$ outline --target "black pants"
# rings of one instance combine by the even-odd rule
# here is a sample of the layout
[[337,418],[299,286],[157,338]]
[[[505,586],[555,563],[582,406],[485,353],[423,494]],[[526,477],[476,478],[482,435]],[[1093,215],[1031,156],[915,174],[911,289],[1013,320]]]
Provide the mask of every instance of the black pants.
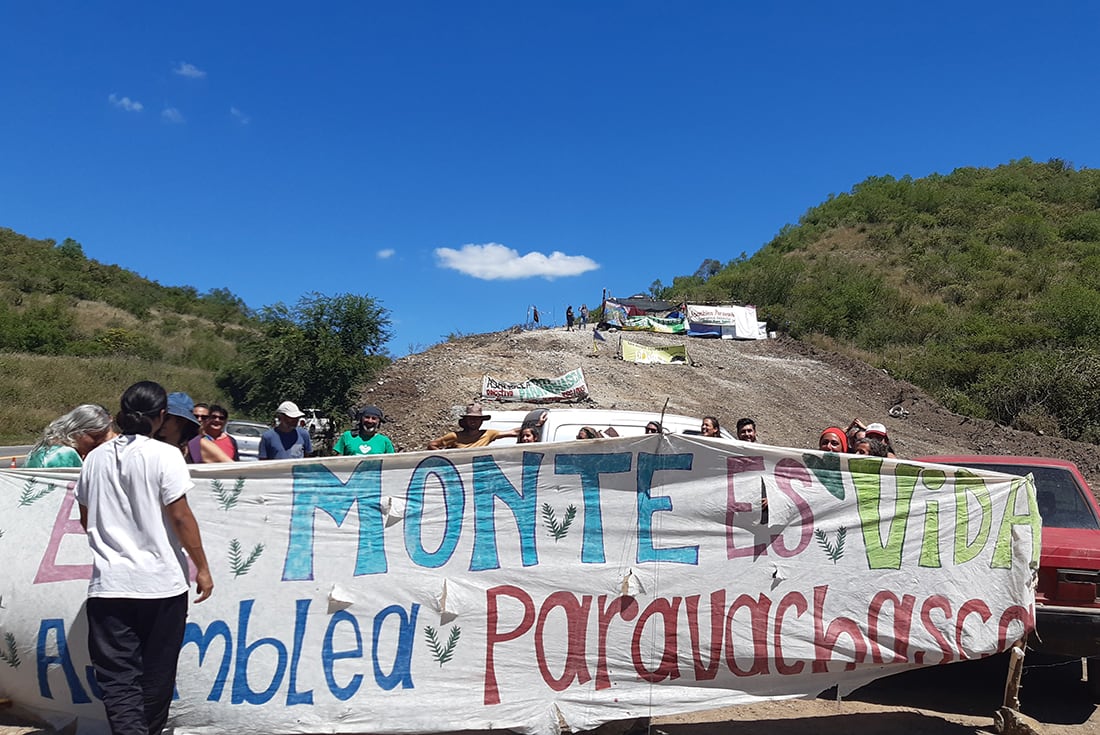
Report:
[[178,658],[186,625],[187,597],[186,593],[175,597],[160,599],[88,598],[86,611],[89,625],[89,651],[103,699],[112,735],[160,735],[166,722],[174,689]]

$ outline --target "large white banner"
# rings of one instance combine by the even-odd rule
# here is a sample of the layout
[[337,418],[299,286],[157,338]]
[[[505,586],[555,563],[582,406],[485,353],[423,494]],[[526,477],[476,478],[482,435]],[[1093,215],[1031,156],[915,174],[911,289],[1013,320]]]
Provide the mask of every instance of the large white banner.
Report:
[[[845,693],[872,679],[909,668],[984,656],[1008,647],[1033,625],[1032,568],[1039,555],[1040,523],[1031,480],[935,466],[671,435],[485,449],[196,467],[189,499],[200,523],[216,586],[211,600],[191,608],[170,724],[180,733],[417,732],[510,728],[535,733],[592,728],[605,721],[815,694],[837,683]],[[102,730],[102,709],[88,659],[83,609],[90,558],[69,487],[76,473],[66,470],[0,470],[0,692],[21,707],[76,721],[79,732]]]
[[[715,305],[697,305],[687,304],[684,312],[689,325],[706,325],[723,327],[722,332],[723,337],[728,336],[739,339],[759,339],[766,338],[766,327],[762,335],[761,324],[758,320],[755,306]],[[729,327],[732,331],[725,329]]]

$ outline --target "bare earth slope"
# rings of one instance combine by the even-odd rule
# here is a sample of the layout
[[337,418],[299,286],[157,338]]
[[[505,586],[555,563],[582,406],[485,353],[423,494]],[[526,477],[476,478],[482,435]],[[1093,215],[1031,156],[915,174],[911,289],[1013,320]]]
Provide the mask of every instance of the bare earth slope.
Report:
[[[623,333],[625,337],[645,345],[687,344],[693,365],[638,365],[615,358],[620,333],[604,333],[608,339],[594,352],[592,331],[518,330],[464,337],[398,360],[363,394],[363,402],[380,405],[388,417],[383,429],[402,450],[423,449],[431,439],[455,427],[455,408],[478,398],[483,374],[507,381],[521,381],[530,377],[555,377],[581,366],[592,397],[578,407],[611,408],[660,412],[667,398],[667,412],[693,416],[716,415],[731,432],[738,417],[755,417],[761,442],[779,445],[816,448],[819,431],[829,425],[846,426],[853,417],[886,424],[900,456],[954,453],[1014,454],[1059,457],[1076,462],[1095,487],[1100,487],[1100,447],[1015,431],[989,422],[968,419],[943,409],[919,389],[860,362],[836,354],[819,351],[794,340],[738,341],[693,339],[659,334]],[[890,417],[889,410],[897,405],[907,413],[901,418]],[[502,408],[526,408],[525,404],[497,404]]]

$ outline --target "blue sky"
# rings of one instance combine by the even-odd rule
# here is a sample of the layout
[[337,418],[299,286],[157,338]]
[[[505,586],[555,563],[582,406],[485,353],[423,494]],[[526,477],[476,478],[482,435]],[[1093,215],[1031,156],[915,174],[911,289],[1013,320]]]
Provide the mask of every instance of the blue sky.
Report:
[[724,262],[755,251],[806,209],[872,175],[919,176],[1023,158],[1063,158],[1082,168],[1100,166],[1099,4],[1086,2],[756,3],[632,2],[77,3],[0,3],[0,101],[0,225],[35,238],[76,239],[89,257],[126,267],[163,284],[230,288],[254,309],[311,292],[369,294],[392,313],[394,355],[429,346],[450,334],[494,331],[524,321],[529,305],[560,324],[567,304],[598,304],[602,290],[624,297],[695,270],[706,257]]

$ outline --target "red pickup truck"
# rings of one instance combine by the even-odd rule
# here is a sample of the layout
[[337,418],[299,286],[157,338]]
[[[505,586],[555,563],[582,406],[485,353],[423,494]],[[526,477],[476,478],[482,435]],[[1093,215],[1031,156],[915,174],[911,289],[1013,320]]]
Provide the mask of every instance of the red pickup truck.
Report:
[[1055,655],[1087,659],[1087,674],[1089,689],[1095,701],[1100,701],[1100,560],[1100,505],[1083,476],[1074,463],[1056,459],[1029,457],[979,455],[975,456],[928,456],[916,458],[920,461],[994,471],[1021,476],[1031,474],[1034,479],[1043,528],[1036,602],[1036,629],[1028,646],[1037,651]]

